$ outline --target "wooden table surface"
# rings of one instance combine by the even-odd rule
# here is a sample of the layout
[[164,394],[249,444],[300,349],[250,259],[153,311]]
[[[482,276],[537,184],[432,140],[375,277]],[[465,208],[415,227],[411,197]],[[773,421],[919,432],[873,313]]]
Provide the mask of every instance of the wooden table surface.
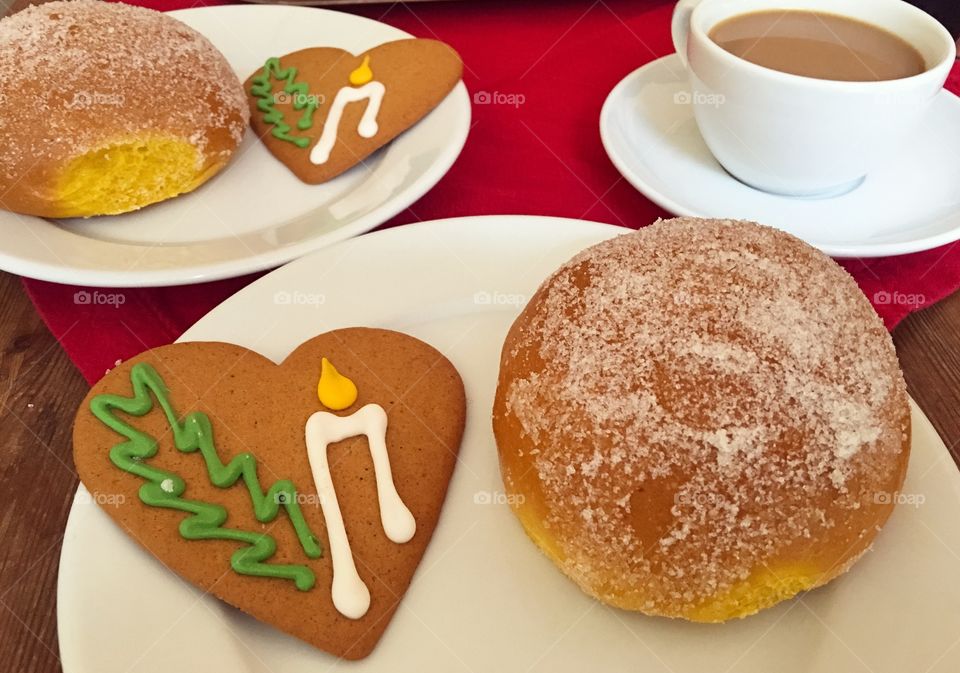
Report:
[[[78,480],[72,464],[70,436],[73,414],[88,389],[85,382],[44,325],[23,290],[19,278],[0,272],[0,492],[3,496],[0,517],[0,673],[48,673],[60,670],[56,630],[56,593],[58,562],[64,527]],[[933,423],[959,465],[960,455],[960,292],[935,306],[910,317],[895,330],[894,337],[910,393]],[[956,0],[926,0],[915,2],[947,19],[957,14]],[[30,0],[0,0],[0,16],[25,4]]]

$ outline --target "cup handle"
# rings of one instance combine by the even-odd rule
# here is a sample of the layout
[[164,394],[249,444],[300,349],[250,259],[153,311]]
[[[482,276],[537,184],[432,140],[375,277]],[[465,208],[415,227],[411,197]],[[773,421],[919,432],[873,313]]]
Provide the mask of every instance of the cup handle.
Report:
[[689,36],[691,16],[693,11],[698,4],[700,4],[701,0],[679,0],[674,9],[671,26],[672,38],[675,49],[685,67],[688,67],[687,50],[687,45]]

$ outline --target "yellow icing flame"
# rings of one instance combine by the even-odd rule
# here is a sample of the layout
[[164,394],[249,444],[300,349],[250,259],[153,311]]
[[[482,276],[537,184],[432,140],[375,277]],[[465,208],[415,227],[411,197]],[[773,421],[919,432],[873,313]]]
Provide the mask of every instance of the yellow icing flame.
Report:
[[357,387],[352,380],[340,374],[329,360],[322,358],[321,367],[321,374],[318,382],[317,391],[320,403],[327,408],[337,411],[346,409],[355,403],[358,395]]
[[360,86],[370,82],[373,78],[373,74],[369,64],[370,57],[368,55],[364,57],[362,64],[350,73],[349,78],[350,84],[354,86]]

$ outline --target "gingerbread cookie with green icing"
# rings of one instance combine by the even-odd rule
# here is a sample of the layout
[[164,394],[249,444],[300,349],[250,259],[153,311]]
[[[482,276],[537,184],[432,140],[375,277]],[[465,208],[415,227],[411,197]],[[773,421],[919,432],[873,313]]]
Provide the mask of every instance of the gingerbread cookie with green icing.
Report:
[[434,348],[410,336],[381,329],[353,328],[328,332],[301,345],[280,365],[240,347],[224,343],[181,343],[150,350],[118,366],[94,386],[78,411],[74,428],[74,460],[85,487],[126,532],[170,569],[225,602],[337,656],[355,660],[370,654],[393,616],[434,531],[457,458],[466,414],[463,384],[454,366]]
[[454,50],[442,42],[426,39],[406,39],[386,43],[358,55],[330,47],[311,48],[268,59],[245,83],[251,111],[251,126],[272,154],[304,182],[314,184],[325,182],[357,164],[415,124],[441,102],[462,77],[462,62]]

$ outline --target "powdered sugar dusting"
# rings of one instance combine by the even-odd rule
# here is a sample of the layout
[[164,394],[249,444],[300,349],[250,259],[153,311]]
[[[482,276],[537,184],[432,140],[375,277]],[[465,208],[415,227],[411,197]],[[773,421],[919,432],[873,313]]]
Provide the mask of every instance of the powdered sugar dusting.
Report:
[[[504,363],[524,373],[505,389],[505,410],[519,421],[525,441],[541,450],[532,460],[548,511],[545,525],[556,533],[566,556],[564,571],[608,600],[638,587],[649,611],[671,613],[724,591],[765,565],[778,566],[793,553],[823,563],[816,545],[851,551],[876,526],[875,493],[896,484],[909,416],[904,385],[890,336],[850,276],[830,259],[792,237],[766,227],[731,221],[680,219],[662,222],[587,249],[562,267],[545,283],[524,314],[531,322],[508,338]],[[654,499],[669,492],[669,503]]]
[[229,155],[223,146],[235,146],[242,138],[249,114],[241,83],[221,55],[206,38],[179,21],[152,10],[96,0],[79,0],[34,6],[0,20],[0,183],[3,192],[39,163],[62,161],[143,132],[173,135],[193,144],[203,153],[213,146]]

